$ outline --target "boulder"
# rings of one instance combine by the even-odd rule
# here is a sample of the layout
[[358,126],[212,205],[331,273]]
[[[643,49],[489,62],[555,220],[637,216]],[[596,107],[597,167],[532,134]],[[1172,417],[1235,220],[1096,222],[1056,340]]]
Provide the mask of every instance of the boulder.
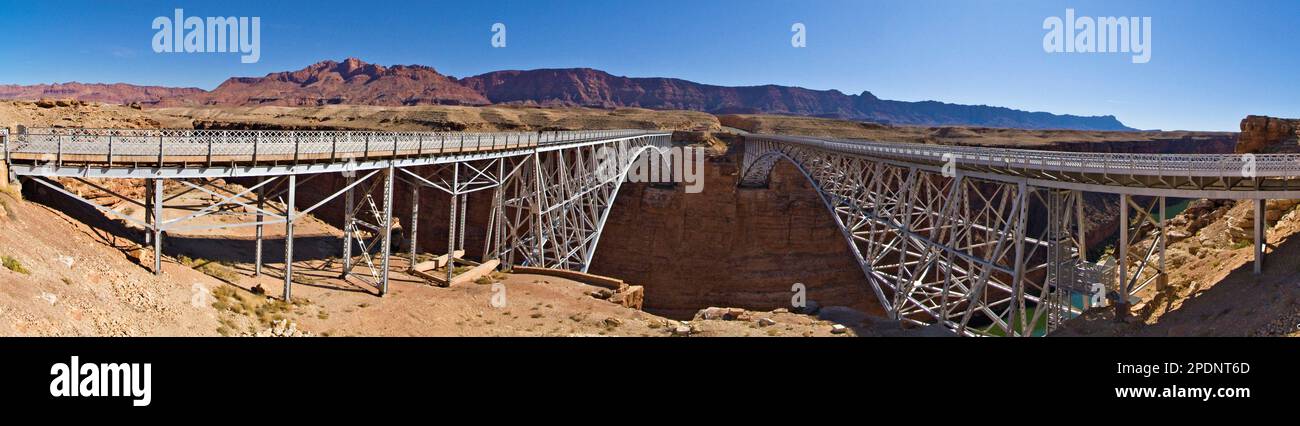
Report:
[[590,296],[597,299],[606,300],[610,299],[614,294],[612,290],[602,288],[593,291],[589,293]]
[[642,309],[644,302],[644,287],[637,285],[628,285],[621,290],[614,293],[607,298],[610,302],[618,304],[625,307],[640,310]]
[[737,308],[709,307],[699,311],[695,316],[694,319],[715,320],[736,320],[746,313],[745,309]]

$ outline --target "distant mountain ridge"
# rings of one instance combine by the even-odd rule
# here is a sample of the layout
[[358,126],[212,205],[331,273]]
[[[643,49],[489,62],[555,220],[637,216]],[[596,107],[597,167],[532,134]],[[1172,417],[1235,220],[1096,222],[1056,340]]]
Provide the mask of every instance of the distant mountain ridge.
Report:
[[0,99],[24,99],[28,100],[49,99],[75,99],[84,101],[105,103],[154,105],[165,99],[197,95],[207,92],[198,88],[178,88],[155,86],[141,86],[122,83],[110,84],[69,82],[67,83],[27,85],[14,85],[0,84]]
[[[510,104],[607,108],[629,107],[690,110],[719,114],[751,113],[811,116],[866,121],[897,125],[997,127],[1001,128],[1133,131],[1113,116],[1078,116],[1026,111],[982,105],[962,105],[932,101],[910,102],[879,99],[869,92],[851,96],[836,90],[820,90],[774,85],[733,87],[704,84],[673,78],[616,76],[600,70],[580,68],[495,71],[460,79],[438,73],[434,68],[421,65],[381,66],[350,57],[342,62],[322,61],[297,71],[271,73],[263,77],[232,77],[213,90],[187,89],[165,92],[158,88],[144,88],[143,93],[158,95],[149,105],[168,106],[207,105],[251,106],[262,105],[307,106],[341,104],[397,106],[410,105],[471,105]],[[0,98],[30,98],[32,90],[11,89],[34,86],[0,86]],[[138,98],[140,94],[124,94],[121,101],[100,93],[99,98],[83,98],[82,92],[74,91],[70,97],[86,100],[127,103],[126,97]]]
[[466,105],[484,105],[490,103],[484,96],[439,73],[434,68],[420,65],[388,67],[366,63],[352,57],[342,62],[322,61],[297,71],[272,73],[262,77],[240,77],[230,78],[212,91],[197,95],[183,96],[166,100],[162,105],[233,105],[238,106],[261,105],[309,106],[332,104],[350,104],[395,106],[437,104]]
[[914,102],[883,100],[866,91],[858,95],[847,95],[837,90],[818,90],[776,85],[733,87],[702,84],[674,78],[635,78],[615,76],[600,70],[579,68],[575,69],[543,69],[527,71],[498,71],[465,78],[461,82],[481,93],[494,103],[510,103],[599,107],[639,107],[655,109],[684,109],[720,114],[782,114],[869,121],[890,124],[936,126],[955,125],[1036,129],[1113,130],[1134,131],[1112,116],[1081,116],[1022,111],[1003,107],[951,104],[933,101]]

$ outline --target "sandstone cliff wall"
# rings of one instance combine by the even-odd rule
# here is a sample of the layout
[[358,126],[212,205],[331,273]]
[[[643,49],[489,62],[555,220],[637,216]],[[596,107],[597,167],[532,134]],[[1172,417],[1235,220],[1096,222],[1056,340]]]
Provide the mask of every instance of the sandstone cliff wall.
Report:
[[625,184],[617,198],[591,268],[592,273],[618,277],[646,287],[645,310],[665,315],[687,317],[705,306],[729,306],[756,309],[790,308],[792,284],[805,284],[808,298],[824,305],[845,305],[876,314],[882,314],[838,227],[807,180],[790,164],[781,162],[774,169],[769,189],[741,189],[736,186],[739,152],[706,162],[704,193],[688,194],[681,188],[664,188],[641,184]]
[[1300,130],[1300,120],[1294,119],[1286,119],[1263,116],[1249,115],[1241,121],[1241,133],[1235,148],[1236,153],[1291,153],[1300,152],[1300,146],[1297,142],[1297,135]]

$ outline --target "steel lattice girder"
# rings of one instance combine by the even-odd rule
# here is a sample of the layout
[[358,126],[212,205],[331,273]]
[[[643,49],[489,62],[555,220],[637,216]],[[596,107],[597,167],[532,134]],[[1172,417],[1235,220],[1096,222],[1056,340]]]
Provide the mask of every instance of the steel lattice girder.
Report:
[[[540,151],[532,155],[519,173],[508,180],[502,205],[505,243],[501,247],[499,256],[512,264],[557,268],[586,272],[594,255],[604,225],[617,193],[633,164],[641,154],[653,150],[664,150],[670,147],[669,137],[665,135],[650,135],[560,150]],[[613,158],[602,154],[602,149],[621,154]],[[604,163],[613,160],[618,164]]]
[[[882,307],[900,321],[916,324],[940,323],[963,335],[1041,335],[1041,326],[1049,318],[1068,306],[1048,283],[1055,262],[1078,259],[1083,245],[1073,237],[1080,222],[1064,212],[1074,212],[1079,192],[1029,186],[1024,182],[984,180],[961,175],[945,176],[928,168],[912,167],[861,156],[759,139],[747,142],[741,185],[760,185],[766,182],[774,164],[782,158],[791,162],[810,180],[840,228]],[[1030,206],[1048,209],[1053,215],[1067,217],[1049,224],[1029,225]]]

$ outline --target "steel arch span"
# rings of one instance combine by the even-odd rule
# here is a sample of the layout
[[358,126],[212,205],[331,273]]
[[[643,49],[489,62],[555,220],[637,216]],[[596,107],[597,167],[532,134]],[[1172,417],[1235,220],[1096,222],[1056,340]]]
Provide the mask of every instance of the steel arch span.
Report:
[[[911,324],[942,324],[960,334],[1020,336],[1042,334],[1042,329],[1068,318],[1070,307],[1068,293],[1059,289],[1074,279],[1074,267],[1082,248],[1078,224],[1079,191],[1032,187],[1023,182],[992,181],[964,176],[960,170],[949,176],[940,171],[763,138],[751,138],[746,142],[740,185],[764,187],[777,161],[789,161],[810,181],[831,214],[883,309],[896,319]],[[1030,208],[1047,210],[1050,220],[1030,226]]]
[[502,233],[507,239],[499,254],[507,263],[587,272],[615,199],[629,172],[644,154],[663,155],[671,145],[667,137],[635,138],[562,150],[540,150],[529,157],[529,164],[522,169],[519,177],[508,182],[500,211],[503,217],[499,222],[506,226]]
[[[21,178],[87,204],[108,215],[134,223],[143,229],[143,242],[160,254],[165,233],[218,228],[257,227],[253,275],[262,274],[263,226],[283,224],[285,231],[284,299],[289,300],[293,283],[294,223],[328,202],[343,202],[342,278],[359,280],[375,287],[380,295],[387,293],[395,236],[394,192],[410,190],[409,229],[401,230],[409,239],[408,272],[440,286],[453,283],[457,264],[490,267],[518,264],[587,271],[617,192],[635,161],[648,152],[662,153],[671,146],[669,132],[628,130],[516,132],[425,132],[34,128],[24,130],[11,141],[7,130],[0,129],[7,179]],[[448,193],[449,216],[446,252],[430,261],[419,262],[419,195],[426,189]],[[463,259],[470,193],[492,197],[480,262]],[[75,180],[145,209],[145,219],[137,220],[64,189],[57,179]],[[299,206],[296,188],[316,177],[339,174],[345,183],[331,193],[319,195],[310,206]],[[206,193],[213,201],[180,215],[165,210],[167,202],[191,190]],[[95,179],[137,179],[146,187],[144,199],[137,201],[96,183]],[[239,193],[218,187],[214,182],[225,177],[255,181]],[[193,223],[196,218],[233,212],[236,221],[214,225]],[[164,183],[169,180],[182,188],[168,195]],[[152,269],[159,274],[162,256],[154,255]]]

